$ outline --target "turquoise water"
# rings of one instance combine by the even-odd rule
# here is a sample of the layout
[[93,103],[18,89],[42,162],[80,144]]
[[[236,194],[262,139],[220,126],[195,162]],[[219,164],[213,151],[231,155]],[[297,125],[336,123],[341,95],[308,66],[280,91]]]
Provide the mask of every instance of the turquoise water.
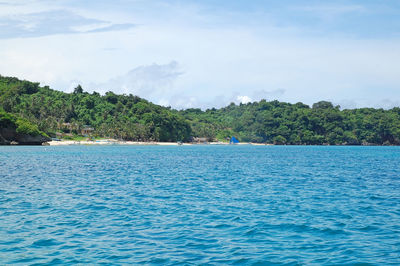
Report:
[[138,263],[166,265],[171,264],[267,264],[344,264],[367,263],[379,265],[400,264],[400,147],[316,147],[294,146],[116,146],[73,146],[67,147],[0,147],[0,264],[19,264],[23,265],[40,263],[83,264],[134,264]]

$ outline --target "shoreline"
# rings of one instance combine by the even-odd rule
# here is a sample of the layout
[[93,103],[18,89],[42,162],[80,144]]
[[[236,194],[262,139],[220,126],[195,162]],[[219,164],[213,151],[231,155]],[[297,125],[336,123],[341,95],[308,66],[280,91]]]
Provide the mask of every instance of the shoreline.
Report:
[[[100,139],[102,140],[90,141],[83,141],[65,140],[44,142],[41,146],[76,146],[83,145],[92,146],[115,145],[140,146],[180,146],[203,145],[232,145],[227,142],[218,142],[196,143],[189,143],[167,142],[153,142],[147,141],[149,142],[133,141],[124,141],[112,139]],[[234,146],[238,145],[239,146],[243,145],[262,146],[399,146],[397,145],[376,145],[372,144],[364,145],[288,145],[282,144],[284,145],[274,144],[262,143],[240,142],[242,143],[232,144]]]
[[[151,145],[166,146],[178,146],[201,145],[231,145],[227,142],[209,142],[204,144],[202,143],[189,143],[167,142],[151,142],[129,141],[123,141],[112,139],[101,139],[103,140],[89,141],[76,141],[72,140],[50,141],[42,144],[48,146],[59,146],[82,145],[126,145],[147,146]],[[273,145],[271,144],[247,143],[246,143],[238,143],[237,145]]]

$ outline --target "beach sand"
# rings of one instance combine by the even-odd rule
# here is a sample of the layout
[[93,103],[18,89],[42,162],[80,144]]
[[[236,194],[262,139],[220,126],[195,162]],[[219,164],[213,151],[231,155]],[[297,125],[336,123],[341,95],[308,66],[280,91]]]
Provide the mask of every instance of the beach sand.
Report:
[[[189,143],[185,143],[179,144],[176,142],[149,142],[127,141],[123,141],[112,139],[100,139],[102,140],[90,141],[75,141],[71,140],[51,141],[44,145],[57,146],[80,145],[153,145],[168,146],[172,146],[185,145],[183,146],[192,145],[202,145],[204,144]],[[210,142],[205,145],[229,145],[229,143],[225,142]],[[264,145],[266,144],[246,143],[239,143],[239,145]]]
[[[51,141],[47,143],[51,146],[59,146],[78,145],[155,145],[170,146],[179,145],[178,143],[174,142],[145,142],[125,141],[121,141],[113,139],[103,139],[105,140],[87,141],[75,141],[71,140]],[[184,143],[181,145],[192,145],[189,143]]]

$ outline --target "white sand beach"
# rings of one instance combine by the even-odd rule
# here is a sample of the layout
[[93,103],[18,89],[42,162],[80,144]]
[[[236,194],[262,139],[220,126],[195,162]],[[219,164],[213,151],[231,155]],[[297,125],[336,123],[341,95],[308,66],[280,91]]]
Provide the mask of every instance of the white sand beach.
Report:
[[[87,141],[77,141],[71,140],[51,141],[47,143],[51,146],[58,146],[79,145],[153,145],[170,146],[179,145],[181,144],[179,144],[175,142],[147,142],[127,141],[123,141],[112,139],[101,139],[103,140]],[[183,143],[182,145],[191,145],[191,143]]]
[[[229,142],[210,142],[206,144],[188,143],[166,142],[150,142],[128,141],[124,141],[113,139],[99,139],[101,140],[89,141],[81,141],[67,140],[51,141],[44,145],[57,146],[80,145],[148,145],[171,146],[176,146],[181,145],[185,146],[192,145],[229,145]],[[265,145],[267,144],[251,143],[239,143],[236,145]]]

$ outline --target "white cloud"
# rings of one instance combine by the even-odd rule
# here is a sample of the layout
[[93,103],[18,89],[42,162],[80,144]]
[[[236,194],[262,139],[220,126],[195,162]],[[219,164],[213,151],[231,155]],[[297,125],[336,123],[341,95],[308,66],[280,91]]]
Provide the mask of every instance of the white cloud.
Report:
[[236,98],[237,102],[244,104],[246,104],[253,101],[252,100],[250,97],[246,96],[237,96]]
[[110,90],[118,93],[131,94],[137,95],[143,97],[150,98],[151,101],[159,102],[164,105],[167,105],[169,101],[163,98],[170,92],[176,79],[183,74],[179,68],[177,61],[172,61],[167,64],[154,64],[136,67],[125,74],[111,79],[105,82],[96,84],[90,84],[89,87],[92,90],[97,90],[103,93]]
[[[267,21],[257,24],[258,20],[251,23],[231,23],[220,16],[211,15],[200,11],[195,5],[158,4],[160,8],[144,8],[147,2],[137,1],[122,8],[117,5],[107,8],[91,9],[75,5],[71,8],[68,1],[60,1],[66,6],[49,1],[50,7],[32,3],[30,9],[25,6],[13,7],[13,14],[26,14],[22,16],[12,17],[14,22],[10,22],[10,15],[6,15],[8,25],[13,25],[17,33],[2,31],[0,35],[5,36],[0,43],[0,74],[38,81],[58,89],[69,90],[71,86],[81,83],[85,89],[106,91],[111,90],[121,93],[132,93],[161,104],[179,108],[222,106],[236,100],[237,96],[246,96],[256,101],[263,98],[295,102],[301,101],[309,104],[325,99],[338,102],[342,99],[353,100],[359,104],[372,104],[383,105],[383,99],[400,100],[400,73],[397,65],[400,60],[400,39],[367,39],[351,40],[343,38],[329,38],[305,37],[299,28],[277,27]],[[63,10],[64,14],[73,14],[72,23],[63,18],[57,27],[47,25],[57,20],[53,10]],[[334,10],[329,12],[363,12],[355,7],[351,7],[346,10]],[[139,26],[121,32],[115,30],[129,28],[130,22]],[[71,31],[94,31],[93,33],[67,34]],[[30,38],[8,39],[17,34]],[[40,13],[46,17],[43,21],[36,14]],[[2,7],[0,15],[6,13]],[[21,18],[28,18],[23,24]],[[247,16],[248,22],[253,20]]]
[[125,30],[134,27],[134,25],[130,23],[120,24],[114,24],[107,21],[85,17],[67,10],[49,10],[51,11],[46,11],[24,14],[16,14],[0,17],[0,39],[21,38],[28,38],[60,34],[66,34],[87,33],[121,30]]

